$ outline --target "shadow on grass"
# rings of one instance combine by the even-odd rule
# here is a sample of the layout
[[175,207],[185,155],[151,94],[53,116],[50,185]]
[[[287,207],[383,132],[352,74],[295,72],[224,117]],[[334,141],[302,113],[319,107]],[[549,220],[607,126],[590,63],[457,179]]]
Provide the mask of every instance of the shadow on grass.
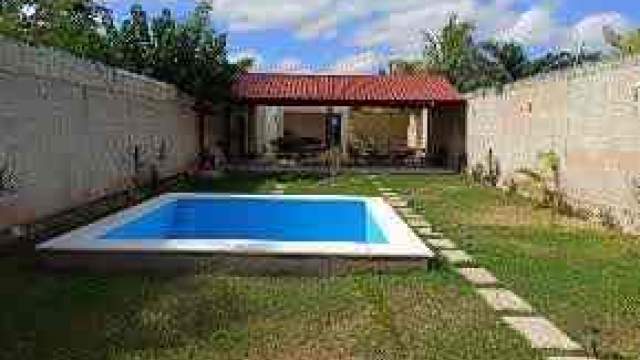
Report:
[[143,358],[153,358],[153,353],[168,349],[186,349],[204,344],[220,353],[246,353],[246,331],[250,308],[247,303],[247,289],[237,285],[232,278],[201,278],[197,276],[179,276],[135,274],[127,275],[89,275],[77,273],[49,273],[38,270],[35,256],[22,251],[20,253],[6,254],[0,258],[0,277],[2,284],[0,291],[0,305],[3,309],[0,324],[0,359],[83,359],[134,358],[136,353],[144,354]]
[[261,174],[239,173],[228,173],[218,178],[195,178],[184,181],[176,186],[172,191],[187,192],[206,192],[229,193],[255,193],[266,192],[271,191],[276,183],[288,183],[297,181],[312,180],[320,180],[321,177],[313,175],[291,174]]

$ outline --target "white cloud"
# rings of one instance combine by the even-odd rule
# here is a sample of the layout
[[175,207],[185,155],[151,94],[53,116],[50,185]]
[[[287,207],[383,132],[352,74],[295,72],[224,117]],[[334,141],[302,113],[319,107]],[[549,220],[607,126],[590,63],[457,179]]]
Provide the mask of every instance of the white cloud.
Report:
[[629,26],[628,20],[621,14],[614,12],[607,12],[590,15],[586,17],[577,23],[570,29],[568,41],[573,46],[579,46],[583,45],[589,48],[596,49],[602,49],[607,47],[603,33],[603,27],[608,26],[615,30],[620,31],[626,30]]
[[375,72],[381,68],[386,62],[386,58],[382,55],[371,51],[367,51],[345,57],[337,61],[331,68],[329,72],[340,73],[370,73]]
[[549,44],[560,34],[560,30],[558,26],[554,21],[552,17],[551,8],[535,7],[521,14],[513,25],[506,29],[498,33],[497,38],[503,40],[509,40],[519,42],[526,45]]
[[269,29],[281,27],[294,27],[298,24],[306,19],[314,16],[318,11],[331,3],[331,0],[280,1],[276,0],[209,0],[213,7],[215,16],[222,19],[227,22],[231,31],[247,31]]
[[[315,39],[336,40],[342,45],[351,46],[355,49],[353,54],[337,61],[334,67],[377,68],[381,49],[389,50],[391,57],[407,57],[416,56],[422,52],[424,30],[437,31],[444,25],[450,14],[455,13],[462,19],[474,22],[477,26],[476,35],[479,39],[494,38],[517,41],[540,48],[555,47],[574,47],[581,44],[594,48],[603,48],[602,26],[607,25],[617,28],[626,28],[630,22],[621,14],[613,12],[592,14],[574,23],[562,22],[556,14],[556,8],[552,6],[553,0],[538,0],[530,8],[522,9],[523,1],[519,0],[207,0],[213,5],[213,16],[218,24],[223,24],[230,33],[256,32],[272,29],[290,31],[297,40],[310,41]],[[284,60],[271,65],[277,69],[286,65],[291,69],[293,61],[283,65]],[[262,57],[253,50],[254,57],[264,66]],[[156,0],[171,4],[178,0]],[[107,0],[113,4],[124,0]]]
[[421,53],[423,44],[423,31],[437,31],[444,25],[451,14],[455,13],[463,20],[472,21],[476,26],[476,38],[481,39],[496,38],[500,40],[510,40],[520,42],[525,45],[539,47],[574,47],[583,44],[595,49],[600,49],[605,46],[602,34],[602,26],[609,25],[618,29],[628,27],[628,21],[623,15],[613,12],[593,14],[574,24],[560,22],[555,15],[556,8],[549,2],[544,5],[537,5],[523,11],[516,8],[517,0],[495,0],[491,1],[469,0],[433,0],[428,2],[408,0],[403,2],[403,7],[388,8],[389,12],[371,22],[363,24],[352,40],[353,44],[364,49],[370,49],[379,46],[388,46],[391,50],[392,56],[407,57],[415,56]]
[[413,56],[418,54],[422,51],[423,39],[423,31],[435,31],[441,28],[446,22],[451,14],[457,14],[461,19],[473,21],[477,26],[479,34],[484,37],[494,34],[496,27],[510,25],[516,13],[511,9],[513,0],[500,0],[479,2],[472,0],[433,0],[427,4],[423,1],[409,1],[405,2],[405,7],[396,9],[370,23],[363,26],[354,37],[353,41],[355,45],[367,48],[382,45],[388,45],[395,56]]
[[314,20],[310,20],[300,25],[296,31],[296,36],[301,39],[307,40],[319,37],[327,39],[334,39],[337,35],[337,28],[339,20],[338,16],[335,14],[329,14],[326,16],[320,17]]

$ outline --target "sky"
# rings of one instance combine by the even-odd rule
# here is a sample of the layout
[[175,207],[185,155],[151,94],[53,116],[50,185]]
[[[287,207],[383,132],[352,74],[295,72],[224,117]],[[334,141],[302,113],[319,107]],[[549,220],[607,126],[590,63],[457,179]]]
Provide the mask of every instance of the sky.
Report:
[[[234,60],[246,57],[254,58],[257,71],[302,72],[348,72],[359,73],[376,72],[391,59],[417,57],[421,50],[422,35],[424,31],[436,31],[441,28],[451,12],[476,24],[476,38],[484,39],[514,40],[525,44],[533,55],[550,50],[588,48],[596,50],[606,49],[602,33],[603,26],[608,25],[620,31],[640,26],[640,0],[209,0],[213,7],[213,19],[216,30],[228,33],[230,58]],[[164,6],[171,9],[180,19],[195,5],[196,0],[139,0],[151,15],[158,13]],[[125,16],[135,0],[102,0],[112,8],[119,19]]]

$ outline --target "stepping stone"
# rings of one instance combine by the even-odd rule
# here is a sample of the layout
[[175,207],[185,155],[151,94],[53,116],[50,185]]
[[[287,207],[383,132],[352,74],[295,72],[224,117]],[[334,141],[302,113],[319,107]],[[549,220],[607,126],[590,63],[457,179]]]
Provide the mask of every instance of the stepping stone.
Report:
[[438,237],[433,234],[435,234],[432,230],[431,226],[426,226],[424,227],[423,227],[415,229],[415,231],[419,236],[426,237],[431,237],[435,238]]
[[423,215],[410,212],[411,213],[403,214],[405,217],[405,218],[413,220],[425,220]]
[[390,188],[379,187],[378,189],[381,193],[388,192],[394,192],[394,189]]
[[452,264],[456,264],[469,263],[473,262],[473,258],[465,252],[461,250],[444,250],[439,253],[446,259],[446,260]]
[[469,282],[474,285],[479,286],[486,286],[493,285],[497,284],[498,280],[492,273],[487,270],[483,268],[459,268],[455,270],[464,278]]
[[382,196],[388,198],[394,197],[398,197],[399,195],[398,193],[394,192],[382,192]]
[[405,207],[400,208],[396,209],[397,211],[398,212],[405,217],[407,217],[415,214],[414,210],[411,208]]
[[284,190],[287,186],[288,185],[282,184],[278,184],[280,183],[276,184],[275,184],[274,188],[277,190]]
[[538,349],[554,349],[570,351],[577,350],[581,350],[581,346],[572,340],[563,332],[548,320],[541,317],[502,317],[503,321],[529,341],[533,348]]
[[443,249],[452,250],[457,248],[456,246],[451,240],[447,239],[427,239],[426,241],[433,247],[439,249]]
[[551,360],[597,360],[596,358],[586,357],[579,357],[573,356],[569,356],[567,357],[550,357],[546,359]]
[[429,239],[436,238],[442,238],[445,236],[442,233],[433,231],[430,226],[424,226],[424,231],[420,231],[420,229],[418,229],[419,235],[423,237],[424,238],[431,238]]
[[284,194],[284,190],[272,190],[270,193],[270,194],[275,195],[282,195]]
[[525,301],[509,290],[503,289],[480,288],[475,291],[496,311],[532,312],[533,308]]
[[391,206],[395,208],[407,207],[408,203],[406,201],[402,200],[387,200],[387,203]]
[[409,226],[416,228],[430,228],[431,226],[432,225],[423,218],[409,218],[405,220]]

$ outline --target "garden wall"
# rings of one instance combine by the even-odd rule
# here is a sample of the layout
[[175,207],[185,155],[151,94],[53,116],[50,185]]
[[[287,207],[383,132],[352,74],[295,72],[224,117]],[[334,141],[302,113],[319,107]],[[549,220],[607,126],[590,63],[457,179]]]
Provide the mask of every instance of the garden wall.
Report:
[[29,47],[0,38],[0,173],[5,167],[0,189],[0,227],[33,219],[63,210],[130,186],[137,166],[139,173],[147,172],[154,163],[162,176],[168,176],[188,166],[193,161],[197,151],[196,118],[191,109],[192,102],[187,98],[180,96],[174,87],[123,71],[75,58],[67,54],[49,49]]
[[470,95],[468,105],[467,144],[469,165],[485,162],[488,152],[492,150],[498,162],[503,182],[520,168],[536,169],[538,153],[552,149],[561,157],[561,187],[575,205],[610,215],[627,230],[640,232],[640,58],[629,58],[612,63],[594,64],[524,80],[508,86],[501,91],[487,90]]

